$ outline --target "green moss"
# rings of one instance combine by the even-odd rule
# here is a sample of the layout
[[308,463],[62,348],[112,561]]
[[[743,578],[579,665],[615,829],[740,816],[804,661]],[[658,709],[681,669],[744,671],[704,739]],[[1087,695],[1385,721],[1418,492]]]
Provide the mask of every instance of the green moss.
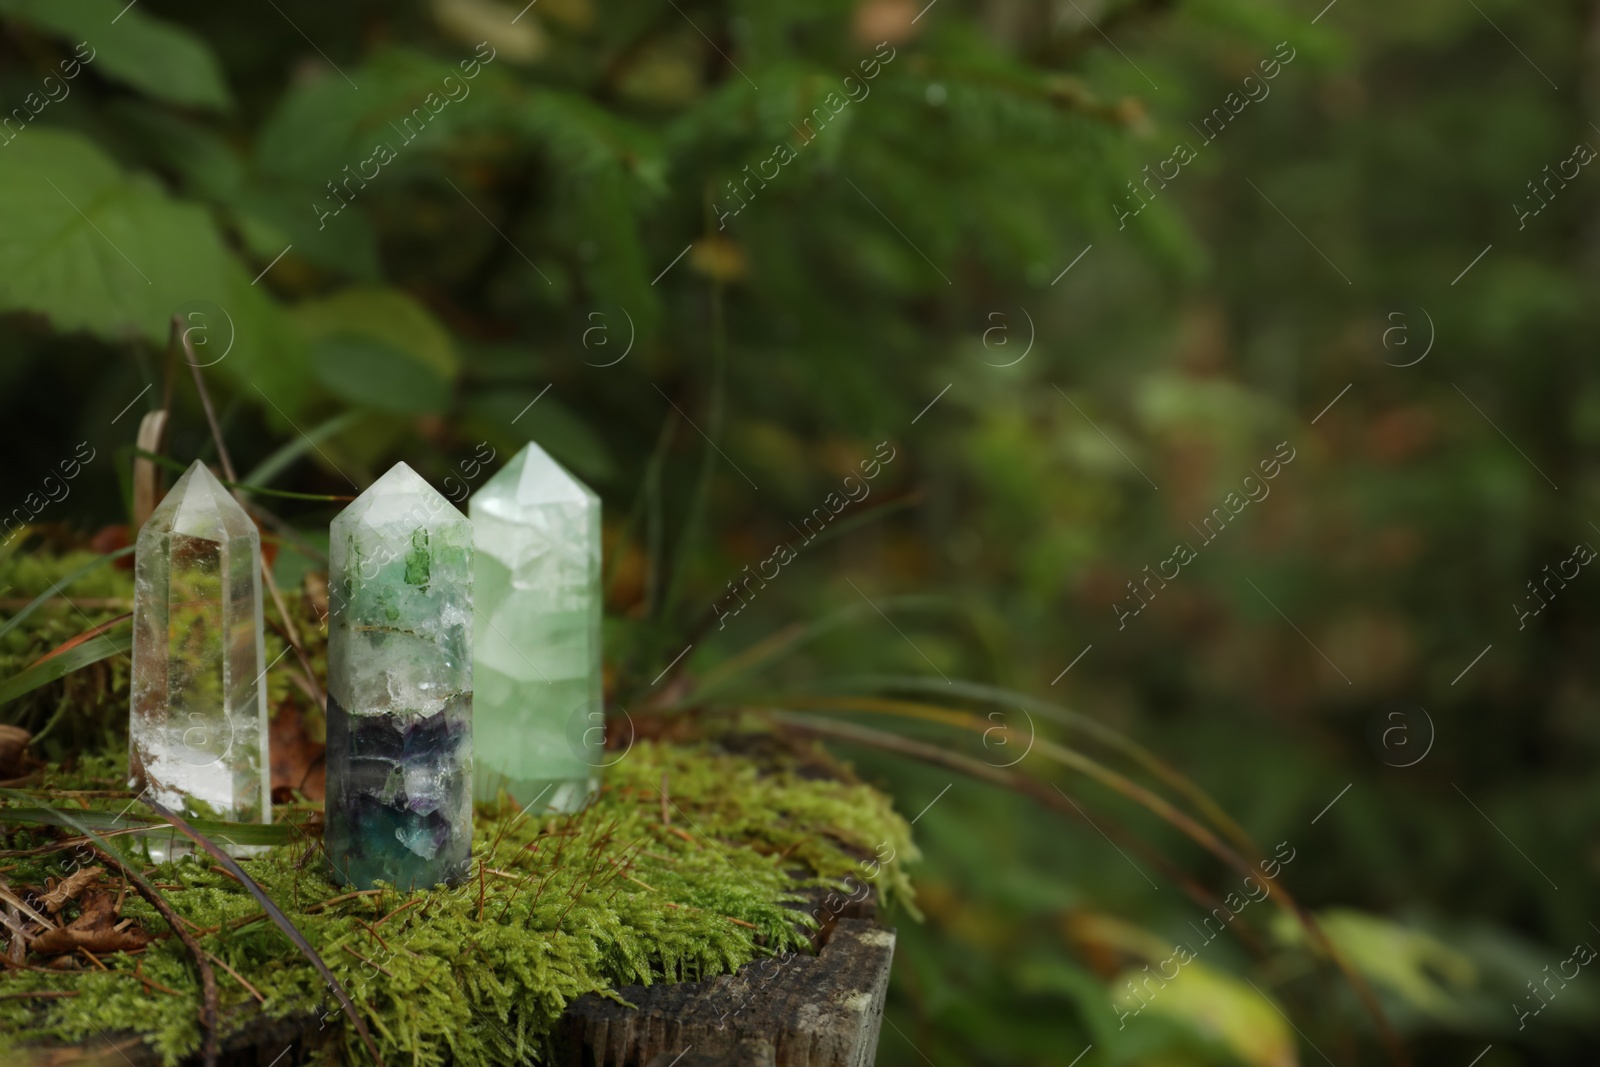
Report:
[[[27,728],[34,736],[34,750],[47,758],[70,761],[79,753],[125,744],[129,699],[130,659],[115,655],[22,696],[4,706],[4,721]],[[29,616],[25,623],[0,637],[0,678],[8,678],[73,637],[132,610],[133,574],[110,563],[91,570],[62,591],[67,595],[49,600]],[[20,604],[48,590],[53,584],[100,557],[91,552],[19,551],[20,539],[10,547],[0,546],[0,597]],[[268,704],[275,714],[287,701],[294,704],[315,736],[321,731],[321,707],[291,682],[292,671],[274,670],[265,676]],[[303,638],[316,676],[324,677],[325,637],[317,615],[298,590],[286,589],[282,594]],[[286,647],[276,624],[276,610],[267,602],[266,663],[275,662]]]
[[[869,870],[886,898],[910,899],[904,864],[917,858],[907,825],[884,796],[863,785],[807,779],[788,766],[769,766],[709,748],[640,744],[607,772],[606,786],[592,806],[576,816],[522,817],[512,809],[478,814],[472,881],[456,889],[407,895],[392,890],[313,908],[346,892],[325,882],[305,846],[285,846],[245,866],[313,943],[362,1010],[388,1063],[424,1066],[451,1062],[465,1067],[541,1061],[554,1023],[570,999],[623,984],[705,979],[762,956],[804,946],[796,889],[838,884]],[[0,1042],[79,1042],[117,1031],[139,1032],[171,1065],[200,1046],[198,979],[180,942],[167,937],[136,956],[107,956],[108,972],[0,974],[0,995],[48,988],[77,990],[73,999],[0,999]],[[152,876],[180,914],[207,932],[200,943],[259,989],[272,1016],[321,1010],[338,1027],[338,1007],[306,962],[268,920],[244,890],[203,860],[161,865]],[[70,854],[10,859],[9,884],[36,886],[69,872]],[[113,757],[85,758],[71,779],[56,773],[46,784],[57,790],[120,782],[124,770]],[[237,1023],[254,1001],[237,980],[217,969],[224,1015]],[[131,895],[124,909],[154,933],[166,930],[153,908]],[[27,848],[49,840],[41,830],[13,832],[10,847]],[[151,994],[133,974],[136,962],[144,976],[177,992]],[[875,870],[860,860],[892,849],[895,860]],[[669,785],[671,826],[662,825],[662,776]],[[344,1051],[357,1044],[346,1031]]]

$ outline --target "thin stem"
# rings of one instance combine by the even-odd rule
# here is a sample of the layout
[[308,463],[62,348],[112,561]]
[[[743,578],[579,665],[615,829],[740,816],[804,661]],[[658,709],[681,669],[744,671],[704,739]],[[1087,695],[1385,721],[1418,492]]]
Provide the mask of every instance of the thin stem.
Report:
[[[263,581],[267,588],[284,627],[285,633],[300,662],[314,697],[321,708],[326,711],[326,694],[316,680],[316,675],[297,626],[289,613],[270,569],[263,558],[260,567]],[[180,339],[191,368],[197,391],[218,452],[218,459],[229,482],[236,484],[238,480],[223,438],[214,408],[195,359],[193,347],[186,334],[180,333]],[[239,489],[233,489],[233,495],[243,508],[247,505]]]

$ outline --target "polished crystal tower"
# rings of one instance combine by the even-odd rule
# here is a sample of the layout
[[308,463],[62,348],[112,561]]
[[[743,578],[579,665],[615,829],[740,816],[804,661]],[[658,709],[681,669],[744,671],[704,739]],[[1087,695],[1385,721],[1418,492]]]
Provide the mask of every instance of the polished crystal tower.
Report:
[[537,803],[540,810],[575,811],[596,787],[603,737],[600,620],[600,498],[531,442],[470,498],[469,507],[476,535],[478,607],[475,656],[478,693],[478,760],[476,795],[491,802],[502,789],[521,807]]
[[466,876],[471,842],[473,722],[473,537],[470,522],[408,466],[399,462],[334,519],[330,533],[326,820],[324,842],[333,879],[365,889],[381,881],[405,890],[458,883]]
[[[259,532],[244,510],[202,462],[196,461],[178,480],[140,530],[136,547],[130,730],[130,786],[174,811],[196,818],[265,823],[270,817]],[[152,858],[160,861],[188,852],[186,841],[159,837],[149,841]]]

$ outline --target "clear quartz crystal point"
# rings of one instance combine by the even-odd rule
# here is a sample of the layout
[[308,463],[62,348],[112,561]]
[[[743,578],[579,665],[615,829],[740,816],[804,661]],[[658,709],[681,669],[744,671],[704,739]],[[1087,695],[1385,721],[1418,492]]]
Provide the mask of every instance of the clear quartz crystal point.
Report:
[[404,890],[459,883],[467,874],[472,832],[473,674],[473,536],[470,521],[408,466],[399,462],[334,519],[330,533],[326,817],[324,842],[333,879],[366,890],[380,880]]
[[[179,479],[139,531],[136,550],[130,726],[130,786],[183,816],[241,822],[270,822],[260,545],[258,530],[234,497],[198,460]],[[149,838],[150,856],[160,862],[189,852],[187,840],[163,836]],[[249,848],[234,847],[234,855],[249,854]]]
[[472,496],[469,505],[476,537],[478,609],[476,640],[479,758],[475,788],[478,799],[492,802],[502,789],[520,806],[538,805],[540,810],[575,811],[597,786],[603,733],[600,620],[601,507],[599,497],[554,461],[536,444],[530,443]]

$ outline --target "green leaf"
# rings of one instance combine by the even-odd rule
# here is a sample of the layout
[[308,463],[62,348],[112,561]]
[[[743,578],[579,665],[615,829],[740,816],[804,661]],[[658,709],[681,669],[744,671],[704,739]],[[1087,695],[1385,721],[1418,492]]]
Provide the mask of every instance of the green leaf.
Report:
[[167,340],[170,316],[185,302],[204,298],[222,303],[225,251],[208,214],[201,207],[170,200],[150,178],[125,174],[95,146],[77,134],[35,127],[7,146],[6,165],[0,169],[0,309],[44,313],[61,331],[85,330],[113,342],[138,336],[159,345]]
[[[1478,973],[1474,960],[1430,934],[1381,917],[1352,909],[1337,908],[1318,913],[1318,920],[1328,938],[1350,964],[1378,985],[1400,997],[1412,1008],[1440,1022],[1459,1022],[1471,1017],[1462,997],[1477,985]],[[1285,922],[1286,915],[1274,915],[1273,933],[1286,944],[1303,944],[1305,931],[1296,924]]]
[[329,389],[357,405],[404,413],[441,411],[448,405],[459,362],[448,333],[420,303],[395,289],[353,288],[328,299],[302,304],[293,315],[312,346],[317,375]]
[[439,412],[445,408],[449,395],[449,383],[430,368],[410,358],[404,350],[378,339],[353,334],[323,339],[315,343],[313,349],[319,380],[334,393],[351,402],[365,407],[399,413]]
[[587,481],[603,483],[613,480],[617,473],[616,463],[603,437],[584,420],[552,397],[536,390],[502,389],[474,397],[468,407],[466,423],[470,433],[484,435],[498,448],[514,454],[529,439],[539,443],[559,462]]
[[6,165],[0,168],[0,310],[42,313],[62,332],[82,330],[114,343],[137,338],[165,347],[173,314],[203,302],[216,306],[205,318],[205,329],[221,355],[206,358],[246,390],[259,390],[286,419],[296,414],[308,387],[304,341],[278,305],[227,252],[207,209],[171,199],[148,176],[125,173],[95,145],[76,133],[40,127],[30,129],[6,146]]
[[1166,971],[1160,967],[1125,971],[1112,982],[1112,992],[1119,1016],[1140,1014],[1146,1008],[1227,1047],[1241,1062],[1252,1067],[1297,1067],[1296,1044],[1278,1007],[1250,985],[1198,962],[1190,962],[1178,970],[1175,978],[1163,981]]
[[115,655],[127,655],[132,649],[132,636],[130,632],[115,636],[101,635],[40,662],[34,664],[0,683],[0,705],[84,667]]
[[214,55],[200,38],[173,24],[149,16],[138,8],[115,0],[0,0],[0,13],[74,43],[87,42],[88,66],[108,78],[170,103],[230,110],[233,103]]
[[[261,128],[255,148],[258,169],[277,184],[303,185],[308,202],[314,197],[325,199],[330,210],[341,203],[325,183],[338,184],[357,172],[358,161],[370,157],[377,144],[387,145],[402,162],[420,150],[448,143],[450,133],[464,119],[469,119],[481,101],[476,79],[467,83],[460,105],[448,104],[435,116],[425,108],[420,116],[414,112],[430,94],[445,94],[444,78],[453,77],[452,86],[462,83],[462,71],[455,65],[407,48],[377,48],[353,74],[361,89],[357,93],[340,77],[304,80],[288,87]],[[342,195],[359,203],[368,183],[357,177]],[[389,182],[388,164],[378,181]]]

